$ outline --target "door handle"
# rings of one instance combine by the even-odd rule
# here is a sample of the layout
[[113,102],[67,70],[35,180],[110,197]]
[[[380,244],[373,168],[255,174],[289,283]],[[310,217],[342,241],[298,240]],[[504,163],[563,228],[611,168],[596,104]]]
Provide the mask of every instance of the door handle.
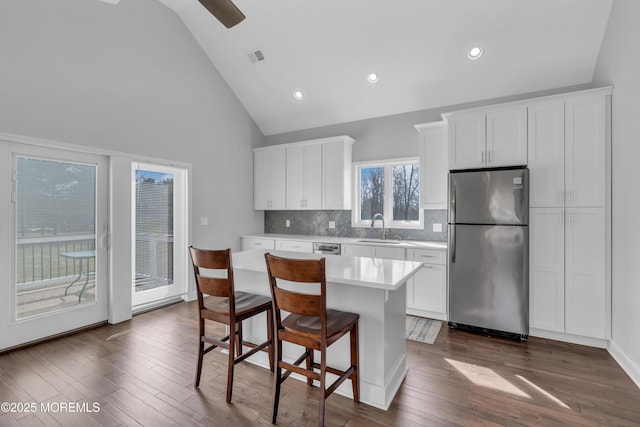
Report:
[[108,234],[106,233],[102,235],[100,239],[100,249],[105,250],[109,249],[108,248]]
[[456,213],[456,190],[455,181],[451,178],[451,174],[449,177],[450,197],[450,204],[449,209],[450,223],[455,223]]
[[455,263],[456,253],[456,242],[455,225],[451,225],[450,230],[450,234],[451,234],[450,238],[451,242],[451,264]]
[[484,166],[485,162],[485,153],[487,153],[483,150],[481,153],[481,162]]

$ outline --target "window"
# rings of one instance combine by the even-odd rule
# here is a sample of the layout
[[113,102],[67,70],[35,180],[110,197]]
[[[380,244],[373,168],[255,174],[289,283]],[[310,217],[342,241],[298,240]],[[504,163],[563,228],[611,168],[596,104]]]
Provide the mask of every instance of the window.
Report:
[[420,187],[419,159],[412,158],[377,162],[373,163],[355,163],[355,208],[353,212],[352,224],[356,227],[370,227],[372,219],[376,213],[382,213],[385,219],[385,226],[389,228],[423,228],[423,214],[419,201]]

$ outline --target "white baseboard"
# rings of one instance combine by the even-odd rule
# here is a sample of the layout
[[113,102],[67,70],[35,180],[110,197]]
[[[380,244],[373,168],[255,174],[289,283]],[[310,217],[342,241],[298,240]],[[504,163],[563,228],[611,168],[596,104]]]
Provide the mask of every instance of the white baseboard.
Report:
[[614,359],[622,368],[637,386],[640,388],[640,367],[631,360],[620,348],[614,341],[609,341],[609,345],[607,349]]
[[600,339],[587,337],[552,331],[545,330],[534,328],[530,328],[529,336],[548,339],[588,346],[606,349],[608,346],[609,341],[604,339]]
[[430,311],[411,308],[407,307],[406,314],[433,319],[444,321],[447,322],[447,314],[445,313],[436,312]]

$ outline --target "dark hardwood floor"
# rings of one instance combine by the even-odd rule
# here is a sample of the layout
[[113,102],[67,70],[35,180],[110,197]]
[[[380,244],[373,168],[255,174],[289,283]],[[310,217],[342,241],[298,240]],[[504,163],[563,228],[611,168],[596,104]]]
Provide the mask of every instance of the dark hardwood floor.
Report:
[[[197,321],[196,306],[194,302],[178,304],[137,316],[130,322],[102,327],[0,355],[0,402],[13,402],[15,412],[0,412],[0,426],[183,426],[236,426],[271,425],[272,377],[268,370],[246,363],[237,365],[232,404],[225,404],[226,356],[214,351],[206,356],[200,390],[192,388],[196,358]],[[451,330],[443,326],[435,345],[407,342],[409,372],[389,410],[385,412],[334,394],[327,400],[326,426],[640,426],[640,391],[605,350],[534,338],[524,343]],[[310,389],[303,381],[289,380],[282,387],[278,426],[316,425],[317,388]],[[61,407],[67,402],[76,402],[77,406]]]

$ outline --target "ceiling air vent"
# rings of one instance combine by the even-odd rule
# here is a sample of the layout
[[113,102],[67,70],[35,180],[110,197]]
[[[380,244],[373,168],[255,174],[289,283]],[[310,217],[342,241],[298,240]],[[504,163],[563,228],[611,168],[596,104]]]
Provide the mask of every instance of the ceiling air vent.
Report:
[[258,49],[255,50],[248,53],[248,56],[251,62],[252,63],[256,63],[264,60],[264,56],[262,52]]

